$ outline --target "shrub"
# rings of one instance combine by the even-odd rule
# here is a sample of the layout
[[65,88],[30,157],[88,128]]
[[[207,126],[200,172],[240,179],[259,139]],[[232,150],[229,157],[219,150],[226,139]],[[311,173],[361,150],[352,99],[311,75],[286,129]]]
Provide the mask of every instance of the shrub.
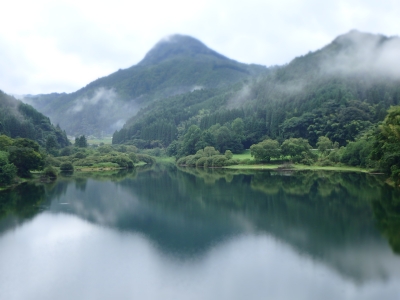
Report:
[[60,160],[55,158],[51,156],[47,156],[45,159],[45,166],[47,166],[60,167],[61,163],[61,161]]
[[204,167],[204,166],[208,159],[207,157],[202,157],[198,159],[196,163],[196,167]]
[[73,165],[71,165],[73,164],[69,162],[65,162],[60,165],[60,170],[63,171],[73,171],[74,169]]
[[57,173],[56,169],[52,168],[54,167],[49,166],[45,168],[43,172],[44,175],[50,178],[54,178],[53,179],[57,178]]
[[142,161],[148,164],[153,164],[157,161],[154,158],[148,155],[144,154],[137,154],[137,157],[138,161]]
[[128,155],[129,159],[130,158],[133,163],[137,163],[138,161],[137,156],[134,152],[130,152]]
[[188,157],[181,157],[183,158],[179,158],[176,163],[181,166],[186,164],[186,158]]
[[17,167],[13,164],[6,164],[0,167],[0,183],[3,184],[11,184],[17,173]]
[[212,166],[215,167],[221,167],[226,165],[226,163],[228,160],[225,155],[216,155],[211,158],[213,158],[212,161]]
[[186,157],[186,165],[189,166],[196,166],[197,159],[195,155],[190,155]]
[[86,157],[86,154],[82,152],[77,152],[74,156],[75,158],[82,159]]
[[73,152],[72,147],[66,147],[60,150],[60,155],[63,156],[68,156],[72,154]]
[[124,155],[117,155],[119,156],[115,156],[111,157],[110,161],[114,163],[117,163],[120,167],[127,168],[133,168],[134,166],[132,160],[128,159],[130,158]]

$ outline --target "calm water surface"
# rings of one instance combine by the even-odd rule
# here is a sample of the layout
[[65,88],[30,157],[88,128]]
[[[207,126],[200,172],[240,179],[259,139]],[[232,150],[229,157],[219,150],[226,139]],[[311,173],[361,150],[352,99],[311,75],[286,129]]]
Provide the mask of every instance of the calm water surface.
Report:
[[179,170],[171,166],[159,166],[151,170],[116,174],[106,177],[101,174],[77,178],[65,177],[50,185],[24,185],[13,191],[0,193],[0,299],[260,299],[400,299],[400,192],[385,185],[381,178],[362,174],[302,172],[297,174],[269,172],[205,171],[190,169]]

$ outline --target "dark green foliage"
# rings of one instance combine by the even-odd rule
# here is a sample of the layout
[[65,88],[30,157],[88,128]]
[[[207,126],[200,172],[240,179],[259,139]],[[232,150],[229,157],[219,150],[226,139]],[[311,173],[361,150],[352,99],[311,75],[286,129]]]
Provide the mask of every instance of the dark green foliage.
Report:
[[10,147],[13,143],[13,139],[12,139],[4,134],[0,135],[0,151],[7,151],[9,146]]
[[8,136],[12,138],[18,137],[31,139],[37,142],[42,146],[46,145],[47,138],[51,136],[55,137],[58,147],[64,147],[70,144],[65,133],[61,130],[59,126],[54,126],[50,123],[50,119],[37,111],[33,107],[18,100],[0,91],[0,133]]
[[32,170],[41,170],[44,165],[44,160],[42,156],[38,151],[39,146],[36,142],[25,139],[18,139],[14,141],[13,146],[9,147],[9,159],[10,163],[14,164],[18,169],[17,174],[22,177],[30,177],[31,175],[29,171]]
[[195,167],[206,167],[204,168],[213,167],[217,168],[219,167],[223,167],[228,165],[237,164],[237,162],[232,160],[233,153],[229,150],[225,151],[225,155],[221,155],[219,151],[215,150],[215,148],[209,146],[202,149],[198,150],[195,155],[190,155],[182,157],[177,160],[177,165]]
[[32,140],[24,138],[18,138],[13,141],[13,147],[22,148],[28,148],[33,150],[37,152],[39,152],[39,144],[36,142]]
[[136,155],[137,161],[141,162],[145,162],[147,164],[155,164],[155,162],[156,162],[154,158],[149,155],[143,154],[138,154]]
[[261,162],[270,162],[271,158],[276,158],[276,159],[280,157],[281,153],[278,141],[274,140],[266,140],[260,143],[250,146],[251,156],[253,156],[256,161]]
[[74,167],[73,167],[72,163],[68,162],[65,162],[60,165],[60,170],[66,172],[70,172],[74,171]]
[[0,167],[0,184],[2,184],[6,185],[11,184],[13,180],[17,174],[17,167],[13,164],[6,164]]
[[53,135],[49,135],[46,140],[46,144],[45,146],[47,153],[51,154],[55,156],[59,155],[58,154],[58,150],[60,147],[55,136]]
[[340,162],[344,163],[348,165],[352,166],[371,167],[370,160],[370,156],[373,144],[373,140],[368,140],[364,138],[361,138],[354,142],[350,142],[345,148],[341,156]]
[[281,155],[290,157],[293,162],[299,162],[307,165],[312,164],[312,162],[316,160],[316,154],[314,154],[310,151],[312,147],[309,144],[307,140],[300,138],[291,138],[284,141],[281,146]]
[[230,150],[226,150],[224,156],[225,154],[225,156],[228,160],[231,159],[232,159],[233,155],[233,154]]
[[80,136],[75,138],[75,147],[86,148],[88,146],[86,137],[84,136],[86,135],[82,135]]
[[317,145],[318,149],[321,153],[321,154],[325,156],[329,154],[330,150],[332,150],[333,146],[333,144],[331,140],[327,137],[322,136],[318,138],[318,141],[316,145]]
[[127,155],[114,155],[116,156],[112,156],[110,159],[111,162],[118,164],[118,166],[122,168],[126,168],[130,169],[134,167],[133,162]]
[[8,158],[8,153],[3,151],[0,151],[0,184],[3,185],[7,185],[11,184],[17,173],[17,169],[15,165],[14,164],[10,164]]
[[54,168],[50,166],[49,166],[45,168],[43,172],[43,175],[48,177],[53,180],[57,178],[57,170]]
[[392,174],[397,183],[400,183],[399,172],[398,171],[400,167],[400,106],[390,108],[386,117],[375,136],[376,138],[374,142],[372,151],[371,156],[372,159],[379,161],[380,165],[383,170],[389,174]]
[[73,152],[73,151],[72,147],[66,147],[60,150],[60,155],[63,156],[68,156],[72,154]]

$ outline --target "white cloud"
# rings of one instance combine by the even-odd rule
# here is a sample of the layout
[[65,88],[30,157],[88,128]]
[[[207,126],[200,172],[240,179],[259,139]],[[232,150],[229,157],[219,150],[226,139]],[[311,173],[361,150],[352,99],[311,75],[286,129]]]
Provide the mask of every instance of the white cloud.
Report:
[[21,94],[26,93],[71,92],[98,78],[109,74],[120,68],[126,68],[140,61],[151,47],[163,37],[176,33],[192,35],[210,47],[226,56],[242,62],[270,65],[287,63],[295,57],[320,48],[331,41],[338,35],[355,28],[364,31],[389,35],[400,34],[400,24],[397,19],[400,14],[400,2],[393,0],[388,0],[383,3],[372,0],[367,1],[357,0],[346,1],[286,0],[279,1],[251,0],[245,2],[221,0],[217,1],[206,0],[195,3],[181,0],[161,1],[157,0],[141,1],[104,1],[80,0],[58,1],[40,0],[34,1],[16,0],[7,2],[2,5],[2,17],[0,21],[0,77],[1,89],[9,93]]

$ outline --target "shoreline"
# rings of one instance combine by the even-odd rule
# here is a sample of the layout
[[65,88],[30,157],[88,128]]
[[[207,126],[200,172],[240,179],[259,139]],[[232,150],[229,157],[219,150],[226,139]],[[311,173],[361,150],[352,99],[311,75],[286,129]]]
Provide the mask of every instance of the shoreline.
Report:
[[267,165],[259,164],[257,165],[236,165],[221,167],[228,169],[240,169],[259,170],[263,170],[286,171],[306,171],[304,170],[313,171],[317,171],[321,170],[326,171],[349,172],[356,172],[372,174],[377,175],[386,175],[383,173],[379,173],[372,169],[367,169],[358,167],[344,166],[320,166],[310,165],[312,166],[304,165],[291,165],[291,167],[285,167],[280,164],[275,164]]

